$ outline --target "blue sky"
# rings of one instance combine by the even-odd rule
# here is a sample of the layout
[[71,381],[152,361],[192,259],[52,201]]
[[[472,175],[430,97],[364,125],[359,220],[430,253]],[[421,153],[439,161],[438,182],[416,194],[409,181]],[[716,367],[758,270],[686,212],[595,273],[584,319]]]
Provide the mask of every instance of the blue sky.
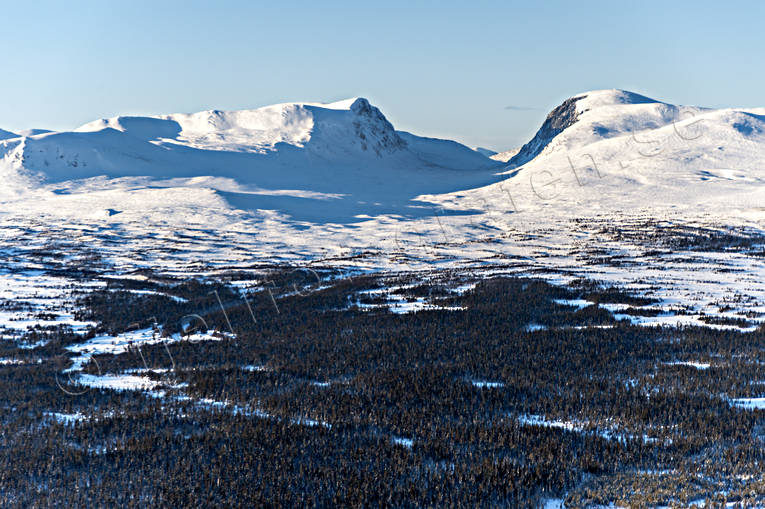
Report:
[[624,88],[674,103],[708,106],[764,106],[765,3],[755,2],[633,2],[402,2],[391,0],[366,7],[354,2],[152,1],[72,1],[0,2],[4,19],[0,35],[0,129],[17,130],[28,128],[70,129],[93,119],[121,114],[155,114],[212,109],[242,109],[289,101],[326,101],[362,95],[380,107],[397,128],[500,150],[523,144],[534,133],[549,110],[568,96],[591,89]]

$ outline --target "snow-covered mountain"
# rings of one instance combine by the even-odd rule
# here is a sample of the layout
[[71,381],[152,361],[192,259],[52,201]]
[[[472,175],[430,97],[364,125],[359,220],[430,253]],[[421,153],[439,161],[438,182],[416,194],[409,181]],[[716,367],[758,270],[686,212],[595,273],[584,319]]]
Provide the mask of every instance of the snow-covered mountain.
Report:
[[580,94],[566,100],[551,112],[534,137],[509,160],[504,182],[450,196],[440,203],[473,208],[482,203],[491,203],[493,208],[508,212],[524,211],[534,213],[585,216],[601,211],[628,211],[670,209],[692,209],[725,216],[731,214],[760,215],[765,198],[765,108],[717,109],[673,105],[622,90],[601,90]]
[[[420,137],[395,130],[385,116],[365,99],[359,98],[328,104],[290,103],[243,111],[211,111],[150,117],[118,117],[93,121],[71,132],[49,132],[0,140],[0,176],[12,193],[56,187],[58,193],[106,191],[129,182],[130,186],[154,187],[169,188],[190,187],[212,191],[233,207],[247,210],[278,209],[300,220],[350,220],[358,214],[417,212],[409,202],[422,192],[444,192],[496,182],[496,162],[456,142]],[[121,208],[119,202],[106,208]]]
[[324,224],[355,224],[375,217],[420,218],[433,216],[434,208],[484,219],[489,211],[495,219],[522,211],[545,218],[552,215],[579,216],[602,210],[694,209],[757,216],[765,200],[765,109],[713,109],[673,105],[623,90],[601,90],[574,95],[552,111],[534,137],[516,153],[508,151],[492,158],[452,141],[424,138],[396,130],[379,110],[362,97],[329,104],[287,103],[251,110],[227,112],[215,111],[147,117],[118,117],[91,122],[71,132],[9,133],[0,143],[0,210],[108,218],[114,222],[159,210],[163,220],[183,210],[179,220],[224,211],[277,214],[280,220]]
[[512,165],[519,166],[531,161],[541,154],[561,149],[577,149],[605,139],[635,134],[642,131],[650,131],[697,116],[705,110],[698,108],[673,106],[632,92],[620,90],[601,90],[586,93],[567,99],[550,113],[532,140],[522,147],[510,161]]
[[233,176],[241,183],[255,183],[268,176],[261,170],[276,167],[304,168],[319,166],[382,167],[405,166],[410,169],[431,168],[474,170],[491,166],[491,162],[468,148],[451,141],[421,138],[395,130],[379,110],[362,98],[327,104],[297,103],[282,104],[251,110],[224,112],[215,110],[189,114],[180,114],[151,117],[117,117],[91,122],[71,132],[44,132],[22,137],[8,133],[14,140],[2,144],[4,172],[38,177],[42,183],[100,176],[114,177],[145,176],[160,178],[212,176],[217,177]]

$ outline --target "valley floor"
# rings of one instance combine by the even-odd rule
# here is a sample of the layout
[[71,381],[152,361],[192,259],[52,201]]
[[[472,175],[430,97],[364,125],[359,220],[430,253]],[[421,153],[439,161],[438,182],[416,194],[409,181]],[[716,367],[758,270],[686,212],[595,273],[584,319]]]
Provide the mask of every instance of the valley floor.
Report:
[[186,505],[435,506],[660,507],[696,505],[765,506],[765,281],[765,236],[753,225],[726,226],[706,217],[692,220],[637,215],[566,220],[531,229],[496,218],[471,226],[469,216],[436,216],[405,232],[396,222],[377,224],[378,243],[346,226],[344,247],[321,241],[322,232],[236,229],[215,234],[211,228],[84,224],[56,227],[50,222],[4,217],[0,280],[0,389],[3,393],[0,468],[0,502],[4,506],[175,506]]

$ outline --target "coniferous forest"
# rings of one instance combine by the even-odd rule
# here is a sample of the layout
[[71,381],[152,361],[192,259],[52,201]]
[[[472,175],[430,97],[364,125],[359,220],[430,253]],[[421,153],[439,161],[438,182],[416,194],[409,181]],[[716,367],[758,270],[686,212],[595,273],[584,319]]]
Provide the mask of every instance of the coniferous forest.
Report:
[[[470,280],[457,273],[423,277],[412,275],[346,275],[335,270],[273,268],[244,290],[240,283],[253,276],[233,271],[218,279],[111,279],[104,289],[81,293],[76,317],[96,324],[82,337],[65,327],[29,329],[22,350],[8,342],[0,343],[0,357],[13,360],[0,365],[3,431],[0,437],[0,504],[4,507],[535,507],[559,499],[569,508],[614,504],[633,507],[684,506],[691,502],[765,504],[765,411],[746,407],[739,402],[765,395],[765,329],[748,332],[706,327],[641,327],[615,317],[608,304],[618,304],[631,316],[656,316],[653,300],[583,280],[557,287],[538,279],[500,276]],[[152,339],[111,352],[94,350],[81,359],[81,372],[70,371],[77,357],[71,345],[106,337],[124,337],[141,330]],[[139,386],[108,386],[108,381],[139,381]]]

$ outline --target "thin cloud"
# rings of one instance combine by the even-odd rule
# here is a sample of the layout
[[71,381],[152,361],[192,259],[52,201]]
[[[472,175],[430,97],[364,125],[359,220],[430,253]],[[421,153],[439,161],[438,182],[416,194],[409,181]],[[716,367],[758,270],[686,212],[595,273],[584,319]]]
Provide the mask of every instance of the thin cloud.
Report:
[[521,106],[513,105],[509,105],[504,107],[504,110],[513,111],[535,111],[539,109],[540,108]]

